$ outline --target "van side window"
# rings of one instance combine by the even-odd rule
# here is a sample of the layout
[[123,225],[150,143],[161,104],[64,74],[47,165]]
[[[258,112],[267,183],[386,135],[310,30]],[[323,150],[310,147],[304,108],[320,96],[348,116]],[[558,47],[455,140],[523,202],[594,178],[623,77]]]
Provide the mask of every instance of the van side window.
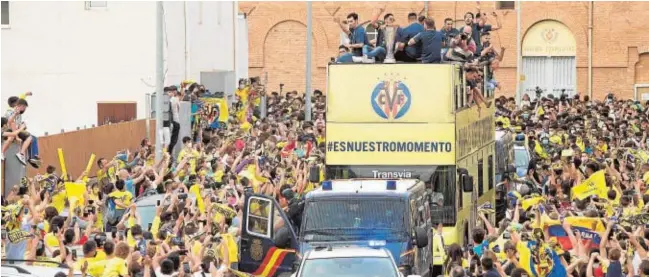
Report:
[[256,197],[251,197],[248,203],[248,210],[247,215],[248,215],[246,228],[248,233],[263,237],[267,237],[270,238],[271,234],[271,216],[272,202],[267,199]]
[[478,162],[478,195],[479,197],[483,195],[484,193],[484,172],[483,167],[484,169],[483,159],[479,159]]
[[493,179],[494,173],[494,169],[493,154],[488,156],[488,190],[492,190],[494,187],[494,177]]

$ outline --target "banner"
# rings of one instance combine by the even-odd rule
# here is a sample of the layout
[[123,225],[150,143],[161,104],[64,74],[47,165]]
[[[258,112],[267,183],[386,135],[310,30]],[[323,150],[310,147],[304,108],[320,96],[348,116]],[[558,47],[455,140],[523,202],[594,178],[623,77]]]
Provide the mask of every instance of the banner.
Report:
[[212,209],[221,214],[227,218],[232,218],[236,217],[237,213],[232,209],[225,204],[212,203]]
[[607,199],[608,188],[606,186],[605,173],[602,169],[600,171],[593,173],[590,177],[580,184],[572,188],[572,200],[577,199],[582,200],[588,197],[596,195],[601,198]]
[[455,165],[455,130],[453,124],[381,124],[373,123],[361,124],[327,123],[326,152],[326,164],[331,165]]
[[[598,248],[601,240],[600,232],[604,232],[606,229],[605,225],[601,222],[600,218],[578,217],[568,217],[563,220],[570,224],[572,231],[579,231],[582,238],[582,241],[587,242],[590,248]],[[571,250],[573,246],[567,234],[562,225],[559,221],[547,219],[545,223],[548,227],[549,237],[555,237],[564,250]]]

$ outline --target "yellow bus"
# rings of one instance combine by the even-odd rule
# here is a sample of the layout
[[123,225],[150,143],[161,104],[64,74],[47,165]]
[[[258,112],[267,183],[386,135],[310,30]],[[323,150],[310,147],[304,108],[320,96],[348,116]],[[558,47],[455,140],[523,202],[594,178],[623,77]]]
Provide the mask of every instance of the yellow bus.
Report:
[[[463,67],[457,64],[336,64],[328,66],[327,81],[326,141],[326,179],[415,179],[425,184],[428,189],[425,197],[428,204],[420,211],[426,219],[426,227],[435,228],[439,223],[443,224],[444,245],[455,243],[462,245],[470,244],[470,232],[476,221],[476,208],[487,202],[494,204],[494,159],[495,148],[494,108],[481,107],[480,112],[476,105],[467,106],[467,89]],[[431,249],[421,249],[420,259],[427,259]],[[489,101],[494,101],[491,92],[483,91],[483,95]]]

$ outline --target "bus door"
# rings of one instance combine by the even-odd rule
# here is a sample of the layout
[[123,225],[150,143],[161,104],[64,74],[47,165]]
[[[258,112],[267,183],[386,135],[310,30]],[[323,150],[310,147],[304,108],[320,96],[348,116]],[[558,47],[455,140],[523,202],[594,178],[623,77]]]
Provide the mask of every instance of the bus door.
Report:
[[261,276],[268,277],[277,276],[281,273],[292,271],[296,260],[297,236],[286,215],[282,210],[276,200],[265,195],[253,194],[246,194],[245,198],[242,222],[241,226],[240,255],[240,260],[239,267],[241,271],[249,273],[255,276]]

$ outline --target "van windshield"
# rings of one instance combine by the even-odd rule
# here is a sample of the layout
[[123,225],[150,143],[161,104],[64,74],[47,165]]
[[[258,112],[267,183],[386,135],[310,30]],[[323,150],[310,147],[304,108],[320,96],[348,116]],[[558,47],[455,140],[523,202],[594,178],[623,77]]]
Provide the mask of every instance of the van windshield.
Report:
[[407,218],[405,214],[406,200],[399,198],[373,198],[367,197],[357,198],[315,199],[306,203],[302,235],[305,241],[375,240],[400,241],[407,239],[408,234],[407,227]]

